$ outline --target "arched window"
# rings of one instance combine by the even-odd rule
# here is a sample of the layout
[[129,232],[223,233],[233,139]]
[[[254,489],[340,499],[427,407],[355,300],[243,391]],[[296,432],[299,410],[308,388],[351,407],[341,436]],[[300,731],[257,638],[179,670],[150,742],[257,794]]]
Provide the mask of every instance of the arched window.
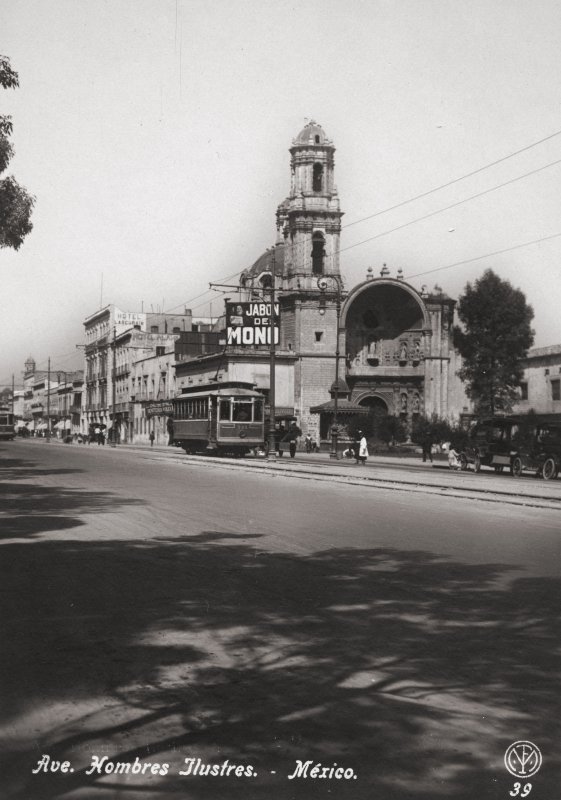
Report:
[[324,236],[320,233],[315,233],[312,238],[312,271],[314,275],[322,275],[324,272],[324,260],[325,256],[324,241]]
[[320,137],[317,133],[315,136],[315,143],[318,144],[320,143]]
[[261,277],[259,282],[263,288],[271,288],[272,284],[272,278],[270,273],[264,273]]
[[314,163],[313,168],[313,192],[321,192],[323,187],[322,188],[323,180],[323,165],[320,163]]

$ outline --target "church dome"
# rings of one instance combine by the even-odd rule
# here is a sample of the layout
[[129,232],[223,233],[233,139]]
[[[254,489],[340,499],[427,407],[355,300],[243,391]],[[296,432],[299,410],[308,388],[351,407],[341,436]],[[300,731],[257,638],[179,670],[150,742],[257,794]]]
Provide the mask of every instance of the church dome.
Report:
[[326,135],[322,127],[313,120],[309,121],[293,141],[293,145],[304,145],[315,144],[319,145],[332,144]]
[[[242,285],[249,288],[264,273],[271,273],[272,269],[272,254],[271,249],[268,249],[257,259],[251,267],[243,272],[240,277],[240,281]],[[285,250],[285,246],[281,244],[275,244],[275,272],[277,276],[282,275],[284,271]]]

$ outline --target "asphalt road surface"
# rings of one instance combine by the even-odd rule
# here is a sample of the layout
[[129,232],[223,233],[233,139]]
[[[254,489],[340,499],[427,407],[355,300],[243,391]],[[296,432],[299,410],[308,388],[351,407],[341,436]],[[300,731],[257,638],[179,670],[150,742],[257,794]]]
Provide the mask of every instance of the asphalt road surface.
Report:
[[[559,796],[560,542],[560,511],[256,473],[216,462],[211,467],[188,463],[179,453],[27,441],[0,444],[1,654],[2,800],[161,800],[271,800],[331,798],[378,800],[527,797],[548,800]],[[529,745],[512,750],[509,773],[503,760],[508,746],[523,740],[538,746],[544,759],[541,765]]]

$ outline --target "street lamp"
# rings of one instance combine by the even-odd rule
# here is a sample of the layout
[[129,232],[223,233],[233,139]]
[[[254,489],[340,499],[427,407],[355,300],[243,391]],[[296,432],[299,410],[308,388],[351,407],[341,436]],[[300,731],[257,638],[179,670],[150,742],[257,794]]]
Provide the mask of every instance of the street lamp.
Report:
[[331,446],[330,457],[338,460],[338,438],[339,434],[338,417],[339,375],[339,361],[340,353],[339,349],[340,329],[341,295],[342,287],[339,277],[335,275],[326,275],[318,278],[317,283],[318,287],[324,296],[331,281],[335,287],[336,313],[336,346],[335,359],[334,410],[333,423],[331,429]]

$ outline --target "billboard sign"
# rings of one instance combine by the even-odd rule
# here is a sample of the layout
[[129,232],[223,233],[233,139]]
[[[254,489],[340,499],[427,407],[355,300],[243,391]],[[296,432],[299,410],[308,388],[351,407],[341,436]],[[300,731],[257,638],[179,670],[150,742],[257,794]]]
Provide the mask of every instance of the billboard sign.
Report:
[[[271,304],[264,302],[231,302],[226,305],[227,345],[241,347],[252,347],[271,344]],[[279,303],[274,303],[274,342],[278,345],[280,326],[280,310]]]
[[173,403],[170,401],[152,401],[145,404],[144,408],[146,417],[151,418],[149,417],[171,415],[173,412]]

